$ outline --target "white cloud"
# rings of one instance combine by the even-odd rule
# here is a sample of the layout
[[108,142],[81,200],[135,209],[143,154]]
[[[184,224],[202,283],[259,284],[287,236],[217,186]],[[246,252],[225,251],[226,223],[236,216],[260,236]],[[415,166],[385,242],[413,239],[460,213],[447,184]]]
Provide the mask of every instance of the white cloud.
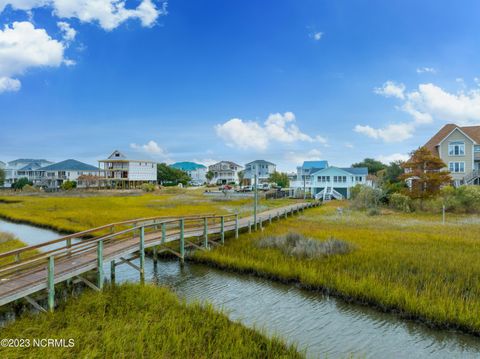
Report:
[[348,142],[346,144],[345,142],[345,147],[351,149],[355,148],[354,147],[354,145]]
[[66,43],[70,42],[74,40],[76,36],[76,30],[71,27],[69,23],[62,21],[58,22],[57,21],[57,26],[58,26],[62,33],[63,38]]
[[152,155],[160,156],[162,157],[166,157],[167,155],[166,151],[158,145],[158,143],[152,140],[149,141],[149,142],[143,145],[140,145],[135,143],[131,143],[130,146],[132,149]]
[[381,139],[385,142],[400,142],[412,137],[413,133],[415,127],[410,123],[400,123],[396,124],[390,124],[383,128],[374,128],[370,126],[366,125],[355,125],[354,131],[375,139]]
[[7,92],[14,92],[19,91],[21,87],[21,83],[19,80],[6,77],[0,77],[0,93]]
[[421,67],[416,69],[416,72],[420,74],[424,73],[428,73],[435,74],[437,72],[435,68],[431,67]]
[[25,21],[26,22],[14,22],[11,27],[7,25],[0,32],[0,76],[2,84],[1,88],[11,91],[18,91],[21,85],[19,80],[11,77],[21,75],[28,69],[38,67],[59,67],[64,61],[64,45],[60,42],[50,37],[44,29],[35,28],[33,24]]
[[310,37],[316,41],[317,41],[321,40],[324,34],[322,33],[324,32],[313,32],[309,34]]
[[390,164],[391,162],[400,161],[405,161],[409,159],[409,154],[395,153],[394,154],[388,155],[380,155],[376,157],[377,160],[385,164]]
[[398,84],[392,81],[388,81],[383,84],[383,86],[379,88],[375,88],[374,91],[377,94],[387,97],[395,97],[400,99],[404,99],[405,97],[404,93],[405,89],[405,85],[402,83]]
[[321,151],[317,149],[313,149],[306,152],[287,152],[285,155],[285,159],[289,162],[295,164],[300,164],[304,162],[304,161],[315,160],[320,160],[322,155]]
[[166,14],[166,7],[165,2],[162,8],[157,8],[152,0],[142,0],[140,4],[135,8],[127,8],[125,0],[21,0],[0,0],[0,13],[9,4],[15,9],[28,11],[40,7],[49,7],[53,8],[53,13],[60,18],[77,18],[83,22],[97,22],[104,30],[112,30],[125,21],[131,19],[139,19],[141,23],[144,27],[153,26],[158,16]]
[[217,124],[215,127],[216,134],[225,141],[228,146],[243,149],[265,150],[271,141],[275,141],[283,143],[306,142],[318,142],[325,145],[328,141],[323,137],[319,136],[313,137],[302,132],[295,123],[295,115],[291,112],[286,112],[283,114],[277,113],[269,115],[266,121],[262,125],[254,121],[245,121],[238,118],[234,118],[222,124]]

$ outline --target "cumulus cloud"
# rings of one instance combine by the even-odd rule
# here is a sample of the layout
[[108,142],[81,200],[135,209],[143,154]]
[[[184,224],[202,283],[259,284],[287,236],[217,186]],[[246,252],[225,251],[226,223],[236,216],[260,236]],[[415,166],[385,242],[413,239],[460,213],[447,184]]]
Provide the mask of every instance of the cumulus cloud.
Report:
[[21,87],[21,83],[19,80],[6,77],[0,77],[0,93],[7,92],[14,92],[19,91]]
[[385,164],[389,164],[392,162],[401,161],[405,161],[409,159],[409,154],[395,153],[394,154],[388,155],[380,155],[376,157],[377,160]]
[[13,9],[29,11],[36,8],[43,7],[49,7],[53,8],[53,13],[60,18],[76,18],[83,22],[97,22],[104,30],[111,30],[117,27],[126,20],[133,19],[138,19],[144,27],[152,26],[160,15],[166,14],[166,7],[165,2],[162,8],[157,8],[152,0],[142,0],[136,8],[127,8],[125,0],[20,0],[0,0],[0,13],[9,4]]
[[317,41],[321,40],[323,36],[323,32],[319,32],[315,31],[317,32],[313,32],[309,34],[310,38],[311,38],[316,41]]
[[405,85],[401,83],[399,84],[396,83],[392,81],[388,81],[384,83],[382,87],[376,88],[374,90],[375,93],[386,97],[395,97],[400,99],[404,99],[405,98],[404,93],[405,89]]
[[415,129],[419,126],[432,123],[437,120],[448,122],[454,122],[460,125],[477,125],[480,121],[480,89],[476,88],[469,90],[465,88],[457,92],[449,92],[436,85],[429,83],[419,84],[417,89],[406,93],[404,84],[398,85],[388,80],[381,88],[377,88],[375,92],[381,95],[389,97],[396,97],[404,102],[397,108],[411,116],[412,121],[395,124],[391,124],[382,128],[376,128],[366,125],[359,125],[355,126],[354,131],[375,139],[381,139],[386,142],[399,142],[407,139],[413,136]]
[[320,160],[322,155],[321,151],[317,149],[312,149],[306,152],[295,152],[291,151],[286,153],[285,155],[285,159],[289,162],[293,164],[300,164],[304,162],[304,161],[315,160]]
[[243,149],[265,150],[271,141],[275,141],[283,143],[306,142],[318,142],[326,145],[327,140],[320,136],[313,137],[302,132],[295,123],[295,115],[291,112],[285,112],[284,114],[278,113],[270,114],[267,119],[263,124],[253,121],[247,121],[237,118],[233,118],[222,124],[215,125],[215,131],[218,136],[223,139],[228,146]]
[[420,74],[424,73],[428,73],[435,74],[437,72],[435,68],[431,67],[421,67],[416,69],[416,72]]
[[381,139],[386,142],[400,142],[412,137],[415,127],[410,123],[399,123],[397,124],[390,124],[383,128],[374,128],[370,126],[366,125],[355,125],[354,131],[375,139]]
[[152,155],[164,157],[168,155],[167,154],[165,150],[159,146],[157,142],[151,140],[145,144],[141,145],[135,143],[131,143],[130,146],[133,149],[137,151],[146,153]]
[[61,21],[57,23],[57,27],[58,26],[62,33],[63,40],[68,43],[74,40],[76,36],[76,30],[71,27],[69,23]]
[[11,27],[7,25],[0,32],[0,91],[17,91],[21,88],[20,80],[11,77],[21,75],[30,68],[41,67],[59,67],[64,61],[64,45],[60,42],[50,37],[44,29],[35,28],[32,23],[25,21],[23,22],[14,22]]

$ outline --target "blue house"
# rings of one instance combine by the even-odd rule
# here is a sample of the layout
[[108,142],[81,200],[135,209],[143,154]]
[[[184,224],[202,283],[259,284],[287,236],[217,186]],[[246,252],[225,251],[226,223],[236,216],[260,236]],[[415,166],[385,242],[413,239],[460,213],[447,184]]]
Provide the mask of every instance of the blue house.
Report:
[[206,183],[206,177],[207,169],[204,165],[192,162],[177,162],[169,166],[183,171],[187,173],[191,179],[191,182],[196,185],[201,185]]
[[360,168],[342,168],[329,165],[328,161],[322,160],[318,161],[305,161],[301,166],[297,167],[297,174],[295,179],[290,184],[297,196],[301,192],[305,192],[308,197],[312,197],[324,200],[350,198],[350,188],[358,184],[367,184],[368,169],[364,167]]

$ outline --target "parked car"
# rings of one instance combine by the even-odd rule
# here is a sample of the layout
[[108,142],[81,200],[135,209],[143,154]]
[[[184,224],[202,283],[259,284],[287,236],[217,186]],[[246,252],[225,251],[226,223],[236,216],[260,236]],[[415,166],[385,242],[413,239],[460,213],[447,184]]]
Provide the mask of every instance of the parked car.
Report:
[[232,190],[233,188],[233,186],[226,184],[227,185],[223,185],[219,187],[220,192],[221,191],[228,190]]

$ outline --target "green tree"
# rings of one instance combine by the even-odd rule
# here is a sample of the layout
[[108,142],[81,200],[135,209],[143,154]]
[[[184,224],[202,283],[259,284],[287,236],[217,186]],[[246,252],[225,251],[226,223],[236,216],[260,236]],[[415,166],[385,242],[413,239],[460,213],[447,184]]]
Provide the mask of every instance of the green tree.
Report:
[[4,185],[5,177],[5,170],[0,168],[0,186],[3,186]]
[[289,179],[287,174],[285,173],[275,171],[275,172],[272,173],[269,178],[269,182],[276,183],[277,185],[278,186],[282,188],[288,188],[289,186]]
[[243,170],[239,171],[238,170],[237,175],[239,180],[239,184],[242,185],[243,185],[244,178],[245,174]]
[[16,190],[21,190],[26,185],[32,185],[34,184],[25,177],[23,177],[19,179],[12,184],[12,188]]
[[206,173],[206,178],[208,181],[209,183],[214,177],[214,172],[210,170]]
[[157,180],[159,184],[168,185],[168,184],[172,185],[176,185],[180,183],[184,185],[188,184],[190,178],[187,173],[179,169],[174,168],[169,166],[165,163],[157,164]]
[[401,180],[411,180],[411,189],[405,192],[409,197],[422,200],[436,195],[439,193],[442,186],[451,183],[452,179],[448,171],[443,170],[447,165],[438,157],[434,155],[425,147],[420,147],[420,148],[412,152],[409,160],[401,165],[405,169],[405,173],[399,176]]
[[356,163],[352,164],[352,167],[367,167],[368,169],[368,173],[374,175],[376,175],[378,171],[384,170],[387,166],[381,162],[371,158],[365,158],[364,160],[358,163]]
[[63,190],[71,190],[77,187],[77,183],[74,181],[67,180],[63,182],[60,187]]

